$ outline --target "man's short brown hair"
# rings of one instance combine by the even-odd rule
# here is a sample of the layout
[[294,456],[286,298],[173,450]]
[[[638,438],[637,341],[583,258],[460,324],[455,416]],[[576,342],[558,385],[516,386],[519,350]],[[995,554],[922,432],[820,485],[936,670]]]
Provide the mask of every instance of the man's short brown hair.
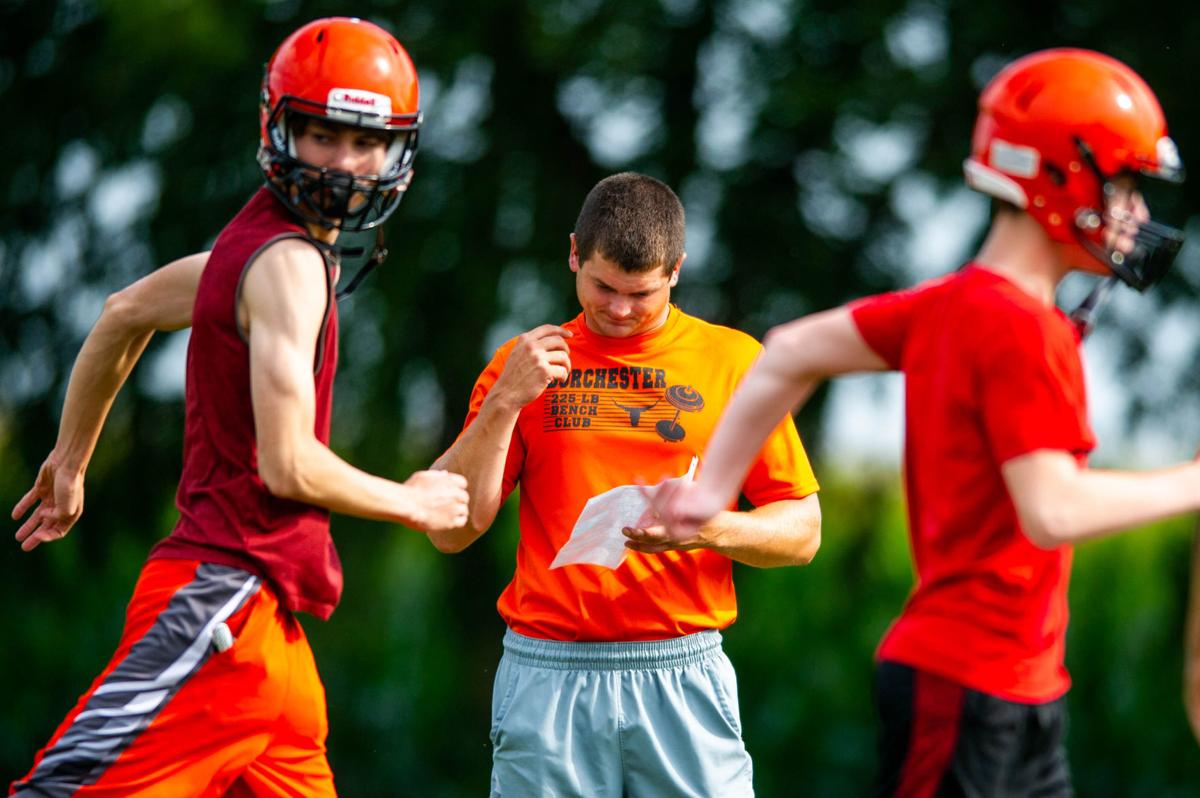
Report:
[[575,237],[578,256],[581,263],[597,253],[632,274],[646,272],[658,267],[670,272],[684,253],[685,226],[684,209],[676,194],[664,183],[652,177],[632,172],[624,172],[602,179],[587,195],[575,226]]

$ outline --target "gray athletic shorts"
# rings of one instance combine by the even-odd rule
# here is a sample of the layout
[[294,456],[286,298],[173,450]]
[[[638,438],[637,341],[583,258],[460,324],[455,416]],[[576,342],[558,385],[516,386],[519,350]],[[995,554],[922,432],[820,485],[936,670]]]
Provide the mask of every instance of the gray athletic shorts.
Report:
[[504,653],[497,671],[493,693],[491,739],[493,747],[492,797],[533,798],[544,796],[585,796],[591,798],[657,798],[671,796],[738,798],[753,795],[751,761],[742,739],[734,669],[722,650],[720,633],[714,630],[665,641],[606,643],[577,643],[532,639],[509,630],[504,637]]

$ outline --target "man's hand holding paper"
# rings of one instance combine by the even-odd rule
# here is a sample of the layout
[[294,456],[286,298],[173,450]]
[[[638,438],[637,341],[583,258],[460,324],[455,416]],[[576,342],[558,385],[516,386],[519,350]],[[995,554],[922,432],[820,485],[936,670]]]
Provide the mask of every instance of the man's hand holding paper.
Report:
[[[588,500],[573,528],[570,538],[560,550],[551,564],[552,569],[572,564],[593,564],[615,569],[621,565],[629,549],[651,553],[684,547],[660,543],[665,531],[657,522],[651,502],[656,492],[674,483],[691,482],[698,462],[694,457],[686,474],[663,482],[656,486],[624,485],[611,489]],[[642,538],[653,537],[653,541]]]

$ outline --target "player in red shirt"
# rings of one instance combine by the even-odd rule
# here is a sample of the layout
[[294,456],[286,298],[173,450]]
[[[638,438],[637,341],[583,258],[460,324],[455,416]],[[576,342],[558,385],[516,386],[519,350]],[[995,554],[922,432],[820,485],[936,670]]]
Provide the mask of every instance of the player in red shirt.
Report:
[[335,793],[325,749],[327,727],[324,691],[296,611],[328,619],[340,597],[343,575],[329,532],[329,510],[397,522],[428,532],[460,527],[467,515],[466,480],[445,472],[419,472],[402,484],[360,472],[327,448],[337,347],[338,232],[378,227],[394,210],[409,183],[419,121],[417,75],[403,47],[382,28],[356,19],[328,18],[304,25],[285,40],[269,62],[264,79],[259,161],[267,181],[219,235],[212,252],[185,259],[111,300],[73,370],[57,443],[32,489],[14,509],[14,519],[33,511],[15,536],[26,551],[65,535],[81,512],[83,474],[112,399],[153,330],[193,325],[187,368],[184,462],[177,499],[180,518],[172,533],[152,550],[130,601],[123,634],[114,657],[37,756],[30,772],[11,786],[17,796],[327,796]]
[[1072,788],[1062,742],[1067,674],[1063,662],[1072,543],[1200,508],[1200,462],[1140,474],[1095,470],[1085,464],[1095,441],[1089,426],[1079,349],[1080,329],[1053,304],[1057,284],[1072,269],[1113,276],[1142,291],[1162,276],[1182,241],[1178,232],[1151,221],[1137,184],[1143,176],[1179,180],[1183,170],[1155,95],[1130,68],[1096,52],[1061,49],[1027,55],[1002,70],[982,93],[971,156],[964,164],[969,185],[997,199],[991,230],[974,261],[955,274],[794,321],[769,333],[764,355],[727,410],[710,445],[697,483],[672,483],[656,498],[672,537],[685,536],[729,500],[764,434],[822,379],[850,372],[900,370],[906,377],[906,483],[910,532],[917,580],[903,611],[879,645],[876,694],[882,727],[877,795],[1070,795]]

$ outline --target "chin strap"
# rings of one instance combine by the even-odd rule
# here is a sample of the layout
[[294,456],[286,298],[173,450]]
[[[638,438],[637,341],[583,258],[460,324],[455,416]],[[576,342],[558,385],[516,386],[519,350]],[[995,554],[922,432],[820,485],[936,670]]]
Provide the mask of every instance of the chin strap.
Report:
[[1120,281],[1116,276],[1105,279],[1095,287],[1069,315],[1070,320],[1074,323],[1082,339],[1087,337],[1094,329],[1097,316],[1113,287]]
[[[340,290],[336,295],[336,299],[340,301],[352,294],[369,274],[378,266],[383,263],[388,255],[388,251],[384,244],[384,236],[382,224],[376,228],[376,239],[375,244],[367,261],[356,273],[344,289]],[[364,252],[364,248],[347,248],[338,250],[340,254],[355,257],[359,256]]]

